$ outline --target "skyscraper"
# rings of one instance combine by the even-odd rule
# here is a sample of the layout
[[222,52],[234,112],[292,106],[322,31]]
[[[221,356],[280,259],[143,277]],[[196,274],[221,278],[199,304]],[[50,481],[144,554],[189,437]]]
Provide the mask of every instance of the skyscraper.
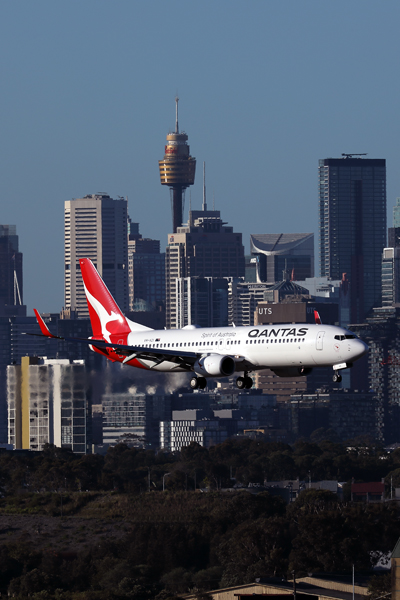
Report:
[[23,289],[22,254],[19,250],[19,242],[15,225],[0,225],[0,333],[1,337],[0,356],[0,442],[5,442],[7,438],[6,416],[7,412],[6,391],[6,366],[12,361],[11,321],[20,318],[26,318],[26,308],[23,304]]
[[228,289],[232,278],[227,277],[223,278],[207,277],[183,277],[176,279],[176,291],[177,327],[182,328],[188,325],[196,325],[202,327],[224,327],[229,325],[228,318]]
[[320,264],[321,276],[327,276],[333,279],[341,279],[345,272],[350,283],[351,303],[351,322],[362,322],[370,310],[381,303],[381,263],[382,251],[386,244],[386,166],[385,159],[374,159],[354,158],[352,154],[340,159],[328,158],[319,161],[319,196]]
[[396,204],[393,209],[393,227],[396,228],[400,227],[400,198],[396,198]]
[[65,202],[65,309],[75,310],[79,318],[88,318],[88,309],[78,259],[86,257],[91,259],[112,294],[123,311],[128,311],[128,305],[127,206],[127,200],[120,198],[115,200],[106,194],[92,194],[83,198],[70,200]]
[[178,320],[177,297],[177,278],[194,277],[211,277],[215,278],[232,277],[243,277],[245,272],[244,248],[242,242],[242,234],[233,232],[233,228],[225,225],[220,216],[220,211],[207,211],[205,202],[203,205],[204,211],[189,211],[189,224],[178,228],[178,232],[170,235],[168,239],[169,243],[166,249],[166,282],[167,328],[179,328]]
[[130,231],[128,237],[128,274],[129,296],[129,311],[144,311],[154,310],[165,306],[165,253],[160,253],[160,241],[147,238],[143,238],[139,231],[139,227],[137,223],[132,223],[129,218],[128,225]]
[[[5,314],[6,311],[5,306],[20,306],[23,304],[22,299],[23,293],[22,270],[22,253],[19,252],[19,243],[15,225],[0,225],[0,299],[1,313]],[[15,312],[8,312],[7,317],[17,313]]]
[[393,227],[388,228],[388,247],[393,248],[400,247],[400,198],[396,198],[396,204],[393,209]]

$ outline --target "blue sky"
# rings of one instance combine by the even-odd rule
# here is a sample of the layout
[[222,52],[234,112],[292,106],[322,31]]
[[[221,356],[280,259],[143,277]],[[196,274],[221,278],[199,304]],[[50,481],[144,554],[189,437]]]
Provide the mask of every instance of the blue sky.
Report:
[[369,158],[387,158],[388,226],[392,225],[392,207],[400,194],[399,67],[399,40],[400,4],[394,1],[249,0],[189,1],[79,0],[16,0],[0,3],[0,75],[1,79],[0,178],[1,224],[16,224],[24,257],[24,299],[30,313],[34,305],[42,311],[59,311],[63,304],[63,201],[99,191],[128,197],[130,218],[139,222],[142,235],[159,239],[164,248],[171,228],[170,192],[159,183],[158,162],[163,156],[166,133],[175,127],[175,95],[179,93],[179,126],[188,133],[191,153],[198,160],[196,182],[191,191],[193,209],[202,205],[202,161],[206,161],[208,204],[215,196],[215,206],[234,229],[242,233],[247,251],[250,233],[315,232],[317,241],[317,171],[319,158],[338,157],[342,152],[367,153]]

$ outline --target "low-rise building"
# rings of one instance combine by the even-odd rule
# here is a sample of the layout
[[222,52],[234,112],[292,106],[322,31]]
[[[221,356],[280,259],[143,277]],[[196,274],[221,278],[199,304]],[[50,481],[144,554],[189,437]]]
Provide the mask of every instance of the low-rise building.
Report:
[[108,393],[102,395],[102,444],[114,445],[120,442],[124,442],[132,446],[157,448],[159,443],[159,422],[170,417],[170,406],[171,400],[169,395],[154,395],[129,391],[125,393]]
[[309,437],[313,431],[320,428],[332,430],[340,441],[345,441],[360,436],[367,435],[377,439],[379,432],[377,425],[377,408],[375,395],[370,392],[356,392],[345,389],[332,392],[324,392],[297,394],[291,396],[291,431],[295,437]]
[[182,447],[190,445],[190,443],[195,442],[206,448],[223,442],[233,434],[232,426],[233,422],[231,420],[214,417],[212,411],[202,410],[187,410],[185,411],[173,411],[171,421],[164,421],[160,422],[160,447],[172,451],[180,451]]
[[361,502],[383,502],[384,500],[385,485],[384,482],[369,482],[365,483],[351,483],[351,500]]

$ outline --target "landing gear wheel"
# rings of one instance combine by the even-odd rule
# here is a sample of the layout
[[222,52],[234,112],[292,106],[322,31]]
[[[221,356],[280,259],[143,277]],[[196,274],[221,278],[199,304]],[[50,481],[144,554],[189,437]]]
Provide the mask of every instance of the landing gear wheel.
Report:
[[253,381],[251,377],[247,376],[243,379],[245,379],[245,389],[251,389],[253,386]]
[[190,387],[194,390],[198,388],[199,386],[199,381],[197,377],[192,377],[190,381]]
[[245,389],[246,385],[245,378],[240,376],[236,379],[236,385],[239,390]]
[[340,383],[342,380],[342,376],[339,374],[335,372],[333,376],[333,382],[336,383]]
[[198,386],[198,388],[202,390],[206,388],[207,384],[207,382],[206,378],[202,377],[198,377],[200,378],[197,378]]

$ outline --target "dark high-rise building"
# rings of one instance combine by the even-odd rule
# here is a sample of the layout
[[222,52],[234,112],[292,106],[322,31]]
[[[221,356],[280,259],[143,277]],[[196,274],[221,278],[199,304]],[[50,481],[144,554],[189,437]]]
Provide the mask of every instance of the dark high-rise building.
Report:
[[18,238],[15,225],[0,225],[0,306],[20,306],[23,304],[22,299],[23,292],[22,271],[22,253],[19,252],[18,242]]
[[202,327],[223,327],[228,326],[228,289],[232,278],[196,277],[183,277],[176,279],[177,328],[182,328],[188,325],[196,325]]
[[391,248],[400,247],[400,227],[395,227],[391,228],[388,228],[388,247]]
[[352,154],[340,159],[328,158],[319,161],[320,270],[322,276],[340,280],[345,272],[350,283],[351,303],[351,322],[361,323],[370,310],[381,303],[381,263],[382,251],[386,244],[386,166],[385,159],[374,159],[354,158]]
[[165,253],[160,253],[160,241],[141,237],[137,223],[132,223],[129,218],[128,227],[129,231],[128,240],[128,275],[129,297],[129,311],[153,311],[165,306]]
[[207,278],[243,277],[245,272],[244,248],[242,242],[242,234],[236,233],[221,220],[220,211],[208,211],[204,202],[202,211],[190,211],[188,224],[179,228],[177,233],[169,235],[166,251],[166,295],[167,329],[179,328],[179,315],[177,294],[178,290],[177,283],[178,278],[196,277]]
[[351,371],[352,388],[367,390],[374,396],[376,408],[378,434],[377,438],[388,444],[400,442],[400,307],[385,306],[374,309],[363,324],[351,325],[351,329],[369,345],[369,352],[356,363]]
[[19,250],[19,242],[15,225],[0,225],[0,333],[1,337],[0,356],[0,443],[7,442],[7,412],[6,389],[6,366],[11,363],[12,350],[11,321],[20,318],[26,318],[26,308],[23,304],[23,291],[22,254]]

